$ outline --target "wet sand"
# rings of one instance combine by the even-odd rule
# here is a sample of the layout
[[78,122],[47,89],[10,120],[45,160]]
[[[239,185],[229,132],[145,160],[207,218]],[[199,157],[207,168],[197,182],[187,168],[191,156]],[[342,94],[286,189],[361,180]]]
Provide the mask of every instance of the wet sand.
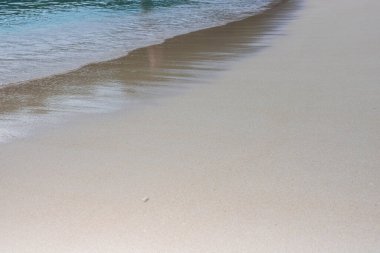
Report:
[[180,94],[163,98],[140,109],[93,117],[37,136],[1,146],[0,157],[0,250],[6,252],[256,252],[376,252],[380,246],[380,158],[379,75],[377,69],[380,54],[378,29],[380,4],[372,0],[339,0],[332,2],[305,0],[296,18],[278,32],[286,36],[277,36],[270,46],[241,58],[237,57],[204,85],[197,85]]
[[141,102],[146,103],[159,96],[166,96],[181,92],[189,85],[201,84],[229,66],[235,59],[269,46],[268,40],[280,34],[280,27],[292,18],[292,14],[297,7],[296,1],[286,1],[274,5],[262,14],[223,26],[198,31],[168,39],[164,43],[135,50],[126,56],[113,60],[91,64],[74,71],[45,78],[15,84],[0,88],[0,143],[12,141],[12,137],[24,136],[43,125],[59,122],[63,119],[67,120],[90,113],[115,111],[125,106]]

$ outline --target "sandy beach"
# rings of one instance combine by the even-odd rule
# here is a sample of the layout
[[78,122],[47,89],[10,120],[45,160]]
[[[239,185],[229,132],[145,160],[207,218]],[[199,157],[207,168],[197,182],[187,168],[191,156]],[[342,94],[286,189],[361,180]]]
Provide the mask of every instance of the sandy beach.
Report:
[[291,20],[286,22],[266,47],[233,60],[227,69],[220,71],[210,80],[172,96],[166,96],[131,110],[92,116],[31,137],[0,145],[0,252],[30,253],[179,252],[276,252],[303,253],[320,252],[347,253],[378,252],[380,248],[380,76],[378,69],[380,58],[380,2],[372,0],[340,0],[332,1],[307,0],[299,2]]

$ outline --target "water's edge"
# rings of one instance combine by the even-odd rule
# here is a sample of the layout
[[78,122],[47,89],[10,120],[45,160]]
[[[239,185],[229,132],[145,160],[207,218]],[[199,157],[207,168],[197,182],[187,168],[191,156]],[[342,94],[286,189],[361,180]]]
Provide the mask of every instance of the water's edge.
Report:
[[269,46],[269,42],[265,41],[265,37],[271,37],[280,35],[279,26],[292,19],[291,15],[298,7],[298,0],[284,0],[273,4],[270,8],[259,14],[221,26],[204,29],[167,39],[162,43],[133,50],[125,56],[112,60],[85,65],[77,70],[62,74],[15,84],[0,88],[0,142],[8,142],[16,137],[28,136],[30,131],[42,125],[55,124],[71,117],[85,114],[114,111],[135,102],[150,101],[154,97],[170,94],[174,90],[182,89],[187,83],[196,84],[210,78],[219,71],[227,68],[228,64],[238,58]]
[[[18,18],[17,14],[7,19],[6,8],[25,8],[26,1],[15,2],[15,7],[5,1],[4,14],[2,9],[4,4],[0,2],[0,76],[0,86],[40,79],[54,75],[68,73],[88,64],[110,60],[125,56],[128,52],[143,47],[161,43],[169,38],[206,28],[218,26],[250,16],[270,7],[270,3],[277,0],[234,0],[229,3],[222,0],[179,0],[161,1],[119,0],[96,1],[86,0],[82,1],[70,0],[65,11],[58,7],[63,1],[46,0],[42,2],[54,6],[48,11],[34,13],[32,8],[40,6],[33,1],[29,3],[33,5]],[[102,7],[91,7],[97,3],[108,4]],[[109,3],[118,5],[121,9],[109,7]],[[147,9],[143,3],[156,6]],[[77,3],[77,9],[70,6]]]

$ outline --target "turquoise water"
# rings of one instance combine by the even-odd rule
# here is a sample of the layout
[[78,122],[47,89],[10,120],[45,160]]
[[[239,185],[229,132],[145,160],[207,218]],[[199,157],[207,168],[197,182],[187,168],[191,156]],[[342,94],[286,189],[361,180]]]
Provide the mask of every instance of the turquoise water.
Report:
[[130,51],[137,48],[161,42],[167,38],[205,28],[219,25],[246,17],[263,10],[271,0],[178,0],[111,0],[107,1],[85,0],[26,0],[22,1],[0,0],[0,86],[69,71],[90,63],[102,61],[126,55]]
[[[267,30],[269,34],[275,33],[276,22],[272,23],[267,19],[251,19],[187,36],[181,36],[155,47],[143,48],[146,46],[159,43],[174,36],[224,24],[251,16],[269,8],[271,3],[278,0],[169,0],[165,1],[143,0],[114,0],[106,1],[74,0],[4,1],[0,0],[0,143],[10,142],[59,125],[72,119],[95,113],[107,113],[123,108],[129,108],[141,103],[150,103],[156,98],[181,91],[189,83],[197,83],[204,75],[208,77],[220,69],[232,58],[267,44],[261,40]],[[141,48],[133,53],[127,54],[136,48]],[[119,60],[106,61],[115,58]]]

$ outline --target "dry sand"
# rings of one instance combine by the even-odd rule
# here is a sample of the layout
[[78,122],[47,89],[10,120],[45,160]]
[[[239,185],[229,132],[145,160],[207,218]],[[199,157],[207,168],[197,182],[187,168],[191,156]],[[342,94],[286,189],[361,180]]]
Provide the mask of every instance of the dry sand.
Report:
[[286,35],[276,39],[271,47],[237,62],[206,86],[198,86],[182,95],[163,99],[155,106],[147,106],[138,110],[89,119],[36,137],[0,146],[0,252],[77,253],[118,252],[301,252],[378,252],[380,248],[380,77],[378,69],[380,61],[380,2],[373,0],[339,0],[333,1],[307,0],[295,21],[285,28]]

